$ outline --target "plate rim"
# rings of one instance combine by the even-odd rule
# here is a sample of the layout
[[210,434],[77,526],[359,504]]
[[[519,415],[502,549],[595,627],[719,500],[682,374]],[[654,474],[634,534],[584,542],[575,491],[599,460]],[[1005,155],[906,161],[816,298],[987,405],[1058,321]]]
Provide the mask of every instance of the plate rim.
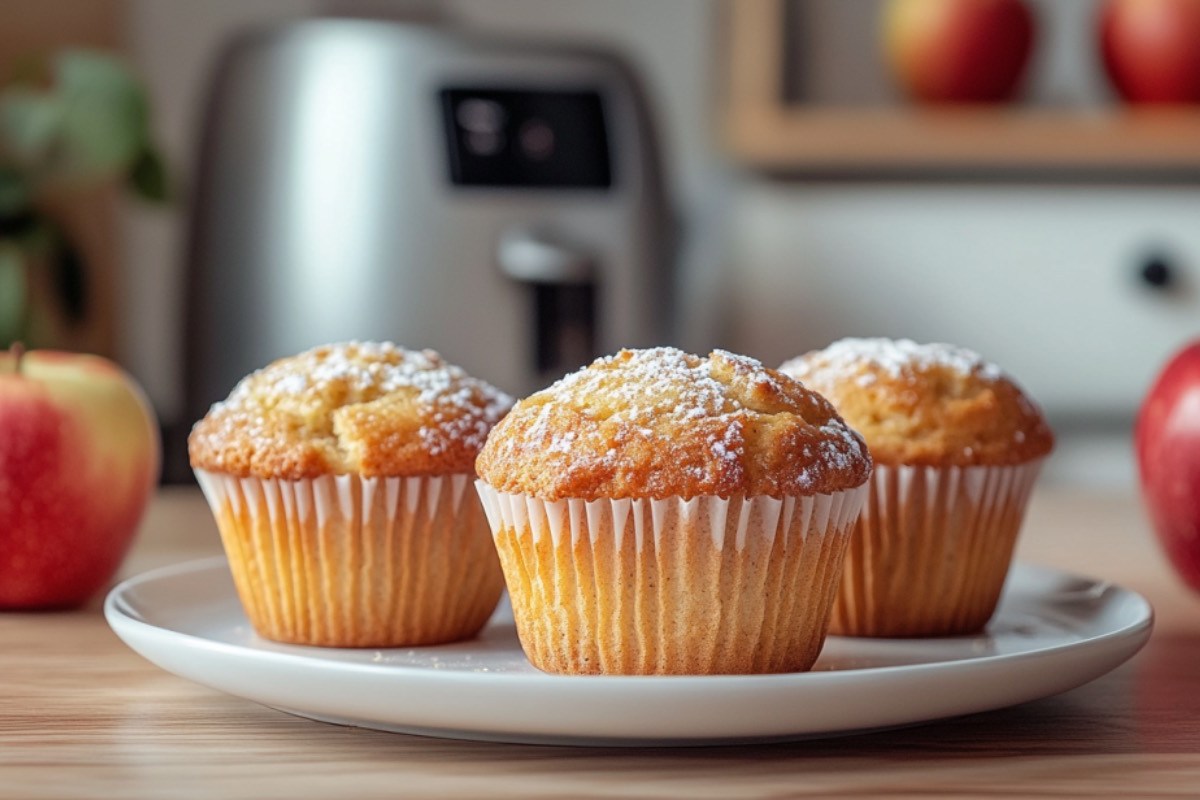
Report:
[[[1013,569],[1066,577],[1117,590],[1140,604],[1144,611],[1136,622],[1075,641],[1063,642],[1016,653],[998,653],[963,659],[843,669],[761,674],[684,675],[564,675],[543,673],[444,671],[403,664],[324,660],[318,655],[325,650],[385,651],[399,648],[335,648],[311,647],[312,653],[261,649],[220,641],[151,623],[134,613],[123,596],[140,585],[229,566],[222,554],[163,566],[128,577],[113,587],[104,599],[103,610],[107,623],[125,644],[141,654],[120,634],[119,625],[133,626],[145,634],[187,641],[187,645],[243,658],[248,657],[290,665],[311,665],[313,661],[341,670],[371,674],[408,675],[422,679],[452,681],[555,684],[561,686],[585,680],[592,686],[623,688],[651,686],[661,689],[668,686],[690,691],[711,685],[725,689],[802,682],[835,683],[842,679],[860,679],[865,675],[918,674],[971,665],[978,668],[1051,659],[1062,651],[1098,648],[1112,641],[1141,638],[1129,657],[1139,652],[1153,631],[1155,620],[1154,606],[1140,593],[1116,583],[1049,566],[1014,562]],[[872,637],[877,641],[916,641],[920,640]],[[304,645],[282,645],[301,649]]]

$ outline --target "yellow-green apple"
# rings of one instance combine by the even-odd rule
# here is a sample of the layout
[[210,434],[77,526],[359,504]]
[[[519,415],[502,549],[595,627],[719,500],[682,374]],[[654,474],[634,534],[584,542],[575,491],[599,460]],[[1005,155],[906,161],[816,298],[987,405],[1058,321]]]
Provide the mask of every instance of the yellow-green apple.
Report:
[[883,12],[882,33],[885,57],[894,76],[907,95],[915,100],[933,103],[997,102],[1009,99],[1015,94],[1028,61],[1034,38],[1035,28],[1033,16],[1023,0],[889,0]]
[[1135,445],[1143,495],[1159,538],[1170,560],[1185,581],[1195,589],[1200,590],[1200,340],[1184,348],[1170,360],[1151,388],[1140,409],[1135,426]]
[[1130,103],[1200,103],[1200,0],[1111,0],[1103,9],[1100,30],[1102,55],[1109,78],[1120,95]]
[[0,354],[0,609],[73,607],[84,603],[106,585],[116,571],[133,538],[158,475],[160,456],[158,433],[152,412],[137,384],[116,365],[96,356],[48,351],[21,352],[18,348]]

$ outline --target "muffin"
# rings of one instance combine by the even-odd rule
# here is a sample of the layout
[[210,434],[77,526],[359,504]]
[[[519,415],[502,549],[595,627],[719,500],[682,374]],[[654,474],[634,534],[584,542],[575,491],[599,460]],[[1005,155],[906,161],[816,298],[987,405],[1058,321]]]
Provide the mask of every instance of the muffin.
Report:
[[601,359],[523,401],[491,432],[477,462],[478,484],[505,573],[520,641],[531,662],[542,671],[572,674],[696,674],[785,672],[809,669],[821,650],[843,556],[872,466],[865,445],[822,397],[754,360],[717,350],[706,359],[668,348],[624,352]]
[[467,486],[475,477],[473,463],[490,430],[512,404],[508,395],[446,363],[436,352],[407,350],[388,343],[348,343],[325,346],[277,361],[242,380],[225,401],[216,404],[194,428],[189,439],[190,461],[216,518],[238,595],[255,630],[265,638],[288,643],[342,647],[416,646],[472,637],[486,623],[503,590],[503,578],[481,508]]
[[829,399],[848,423],[864,436],[875,463],[868,500],[855,529],[833,613],[830,632],[843,635],[904,637],[967,634],[981,631],[993,614],[1008,571],[1027,502],[1042,462],[1055,442],[1041,412],[1010,377],[972,351],[944,344],[921,345],[909,340],[846,339],[785,363],[780,369]]

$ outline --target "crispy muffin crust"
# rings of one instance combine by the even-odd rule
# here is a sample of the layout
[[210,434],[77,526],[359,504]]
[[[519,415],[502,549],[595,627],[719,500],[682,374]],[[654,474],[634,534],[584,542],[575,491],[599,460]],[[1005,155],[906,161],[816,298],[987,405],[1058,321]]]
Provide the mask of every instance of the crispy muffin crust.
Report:
[[970,350],[943,344],[918,344],[910,340],[868,339],[845,339],[787,362],[779,369],[830,399],[850,425],[863,434],[877,463],[892,465],[937,466],[1016,465],[1046,456],[1053,448],[1054,438],[1041,412],[1006,373]]
[[551,501],[566,498],[649,498],[751,495],[791,496],[833,492],[860,486],[870,477],[871,461],[862,439],[846,425],[824,398],[752,359],[717,350],[705,359],[669,347],[646,350],[628,350],[606,357],[519,402],[489,436],[476,465],[480,477],[501,492],[524,494]]
[[512,404],[511,397],[447,363],[434,350],[410,351],[392,344],[351,342],[324,346],[277,361],[243,379],[225,401],[215,404],[189,436],[189,455],[193,468],[242,476],[296,480],[331,474],[356,473],[365,477],[435,475],[473,471],[475,459],[490,430]]

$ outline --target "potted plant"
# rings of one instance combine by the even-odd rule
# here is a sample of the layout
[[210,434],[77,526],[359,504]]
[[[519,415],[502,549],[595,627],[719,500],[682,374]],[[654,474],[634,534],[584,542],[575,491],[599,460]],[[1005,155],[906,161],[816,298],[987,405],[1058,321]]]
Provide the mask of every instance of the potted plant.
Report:
[[167,199],[167,175],[151,137],[148,102],[144,87],[129,68],[112,55],[86,50],[65,50],[47,59],[30,60],[18,66],[0,89],[0,350],[21,339],[32,346],[59,346],[57,331],[86,320],[97,288],[90,279],[85,248],[80,247],[77,225],[70,224],[71,208],[109,195],[123,186],[146,200],[158,202]]

